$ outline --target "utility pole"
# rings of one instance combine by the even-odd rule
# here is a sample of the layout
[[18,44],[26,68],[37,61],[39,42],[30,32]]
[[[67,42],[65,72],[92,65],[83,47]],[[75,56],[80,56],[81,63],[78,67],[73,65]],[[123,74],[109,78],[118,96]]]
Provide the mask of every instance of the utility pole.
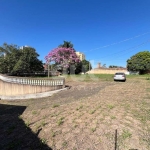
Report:
[[49,72],[49,66],[50,60],[48,63],[48,79],[50,75]]

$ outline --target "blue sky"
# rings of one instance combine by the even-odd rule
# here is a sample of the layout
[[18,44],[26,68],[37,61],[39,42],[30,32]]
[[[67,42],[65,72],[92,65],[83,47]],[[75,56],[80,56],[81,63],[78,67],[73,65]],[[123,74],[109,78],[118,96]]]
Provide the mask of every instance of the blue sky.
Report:
[[39,59],[45,61],[44,58],[51,50],[62,44],[64,40],[72,42],[76,51],[82,52],[86,55],[86,59],[92,61],[94,68],[98,62],[107,66],[111,65],[126,66],[126,60],[139,51],[150,50],[150,8],[149,10],[150,0],[80,0],[0,0],[1,9],[0,10],[0,42],[1,46],[5,42],[9,44],[16,44],[20,46],[26,45],[34,47],[40,55]]

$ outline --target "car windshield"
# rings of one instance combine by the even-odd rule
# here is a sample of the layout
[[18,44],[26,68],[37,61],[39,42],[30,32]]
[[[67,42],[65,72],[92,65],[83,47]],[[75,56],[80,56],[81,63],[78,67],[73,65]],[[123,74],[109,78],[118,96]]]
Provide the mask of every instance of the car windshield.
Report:
[[124,73],[116,73],[116,75],[124,75]]

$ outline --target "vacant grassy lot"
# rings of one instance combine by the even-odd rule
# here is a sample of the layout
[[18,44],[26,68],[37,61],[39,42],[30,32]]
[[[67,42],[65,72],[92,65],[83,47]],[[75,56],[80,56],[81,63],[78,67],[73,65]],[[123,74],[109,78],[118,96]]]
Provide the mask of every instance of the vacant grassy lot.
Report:
[[150,80],[149,76],[128,76],[126,82],[114,82],[112,76],[112,75],[84,75],[80,76],[66,76],[66,85],[72,86],[70,89],[56,94],[51,97],[40,99],[35,99],[9,102],[0,100],[0,141],[0,149],[38,149],[69,150],[112,150],[116,148],[118,150],[127,150],[131,149],[146,150],[150,150]]

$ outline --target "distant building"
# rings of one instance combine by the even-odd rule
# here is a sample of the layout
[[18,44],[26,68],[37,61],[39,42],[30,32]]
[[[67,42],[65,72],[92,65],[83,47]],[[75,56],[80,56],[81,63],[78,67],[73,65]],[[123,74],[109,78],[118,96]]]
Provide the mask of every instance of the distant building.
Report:
[[26,47],[31,47],[26,45],[25,46],[21,46],[20,49],[22,50]]
[[101,67],[101,63],[98,63],[97,66],[98,69],[102,68]]
[[84,54],[80,52],[76,52],[76,54],[82,62],[82,60],[85,60],[85,55]]
[[3,54],[5,59],[6,56],[6,53]]

